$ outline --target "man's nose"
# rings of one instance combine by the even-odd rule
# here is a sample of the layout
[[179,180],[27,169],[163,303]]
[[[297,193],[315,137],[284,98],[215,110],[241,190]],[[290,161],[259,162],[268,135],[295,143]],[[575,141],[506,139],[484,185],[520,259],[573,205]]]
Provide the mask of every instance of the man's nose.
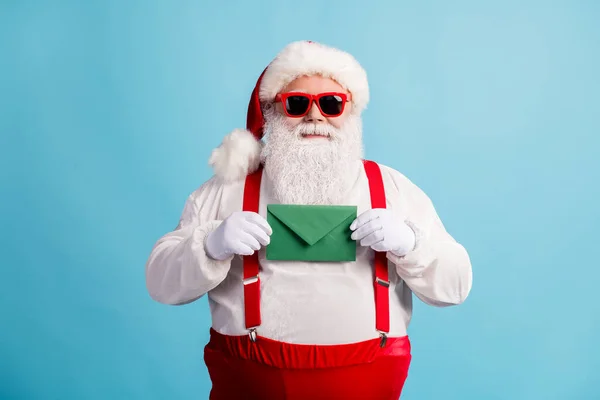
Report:
[[325,118],[321,113],[316,103],[313,101],[311,104],[308,114],[305,117],[305,121],[311,123],[320,123],[325,122]]

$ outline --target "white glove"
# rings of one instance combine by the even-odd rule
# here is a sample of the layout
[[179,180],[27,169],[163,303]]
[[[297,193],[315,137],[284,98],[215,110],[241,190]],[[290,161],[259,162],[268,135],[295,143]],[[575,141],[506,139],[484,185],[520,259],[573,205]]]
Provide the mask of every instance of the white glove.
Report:
[[413,230],[401,219],[397,217],[388,209],[377,208],[379,209],[371,209],[363,213],[351,224],[350,229],[354,231],[351,236],[352,239],[359,241],[361,246],[370,247],[376,251],[389,251],[399,257],[402,257],[414,249],[416,242],[416,236]]
[[217,229],[210,233],[206,239],[205,245],[205,249],[208,256],[216,260],[224,260],[234,255],[251,255],[256,251],[270,243],[270,237],[272,230],[267,221],[260,215],[256,213],[242,211],[233,213],[222,222]]

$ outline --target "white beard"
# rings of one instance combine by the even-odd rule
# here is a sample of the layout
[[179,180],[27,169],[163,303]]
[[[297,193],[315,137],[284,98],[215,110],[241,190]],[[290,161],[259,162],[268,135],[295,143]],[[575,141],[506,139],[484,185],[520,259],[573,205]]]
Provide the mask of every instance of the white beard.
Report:
[[[327,205],[344,203],[345,196],[357,179],[359,162],[363,155],[362,138],[362,124],[359,116],[350,115],[340,130],[328,124],[316,124],[302,123],[291,129],[286,125],[284,116],[269,112],[265,116],[265,129],[266,143],[261,154],[266,174],[271,181],[273,188],[273,196],[282,204],[304,204],[311,205],[318,204]],[[301,134],[315,134],[328,135],[329,139],[317,139],[303,138]]]

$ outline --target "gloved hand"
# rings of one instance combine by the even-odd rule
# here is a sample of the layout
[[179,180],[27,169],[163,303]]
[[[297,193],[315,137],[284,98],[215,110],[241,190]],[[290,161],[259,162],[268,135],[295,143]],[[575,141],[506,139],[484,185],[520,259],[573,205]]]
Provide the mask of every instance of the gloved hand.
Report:
[[360,245],[371,248],[376,251],[389,251],[399,257],[402,257],[414,249],[416,242],[416,236],[413,230],[400,218],[396,216],[388,209],[377,208],[379,209],[371,209],[363,213],[351,224],[350,229],[354,231],[350,237],[354,240],[360,241]]
[[222,222],[219,227],[209,234],[205,242],[205,249],[208,256],[216,260],[224,260],[235,254],[240,255],[251,255],[256,251],[270,243],[271,228],[265,219],[257,213],[243,211],[233,213]]

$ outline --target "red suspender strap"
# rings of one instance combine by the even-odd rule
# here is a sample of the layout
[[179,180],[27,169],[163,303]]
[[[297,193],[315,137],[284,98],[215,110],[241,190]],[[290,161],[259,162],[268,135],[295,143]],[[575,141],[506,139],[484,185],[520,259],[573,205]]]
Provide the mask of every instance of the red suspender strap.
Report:
[[[390,329],[389,308],[389,283],[387,256],[385,252],[375,252],[374,264],[375,274],[375,281],[374,279],[375,291],[376,321],[376,328],[380,333],[382,338],[381,345],[383,347]],[[364,165],[369,184],[372,208],[386,208],[386,196],[381,171],[378,164],[376,162],[365,160]]]
[[[261,324],[260,303],[260,289],[259,266],[258,251],[249,256],[243,256],[243,275],[244,295],[245,321],[246,327],[249,331],[250,339],[254,342],[256,339],[256,328]],[[247,176],[245,183],[243,202],[243,211],[259,212],[260,191],[262,174],[262,167],[255,172]]]

